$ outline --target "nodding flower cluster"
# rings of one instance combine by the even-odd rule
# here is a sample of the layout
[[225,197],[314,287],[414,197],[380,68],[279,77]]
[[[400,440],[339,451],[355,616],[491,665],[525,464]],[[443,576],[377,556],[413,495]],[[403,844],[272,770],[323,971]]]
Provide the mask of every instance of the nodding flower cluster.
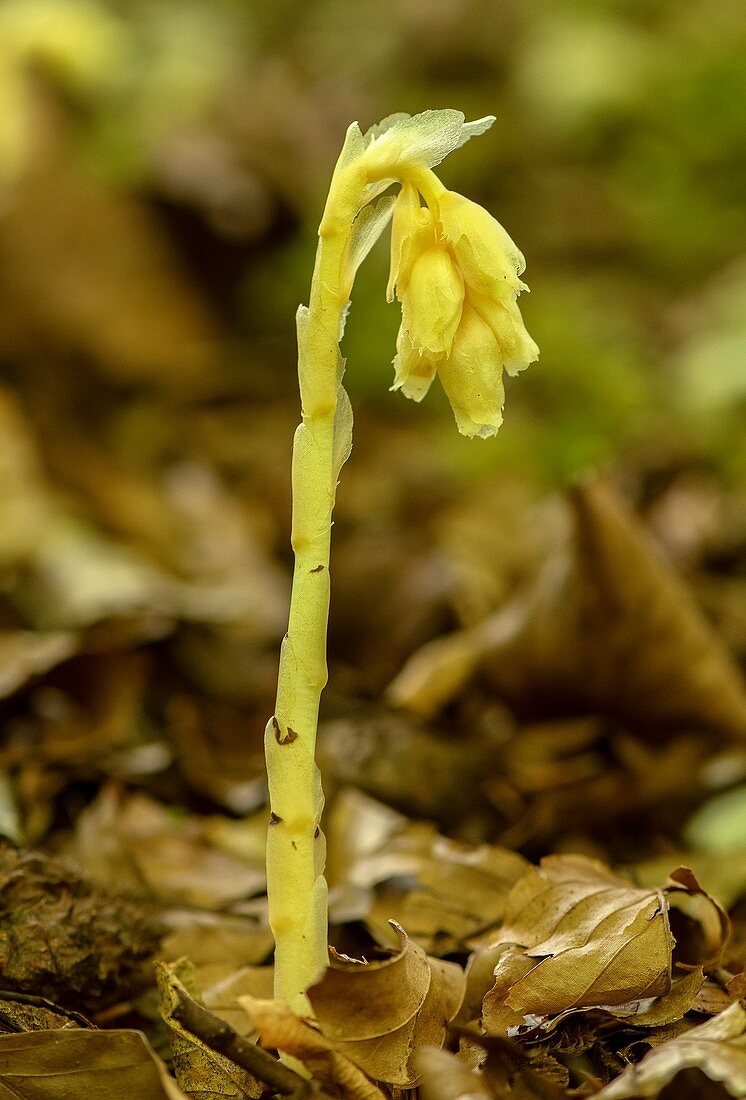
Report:
[[538,348],[526,331],[516,299],[525,285],[520,278],[525,268],[524,258],[504,229],[484,208],[460,195],[443,188],[430,198],[431,206],[422,206],[416,185],[405,182],[394,206],[389,300],[395,291],[402,305],[402,321],[397,341],[395,388],[416,401],[423,399],[437,373],[448,397],[460,432],[467,436],[493,436],[501,424],[504,399],[503,368],[513,375],[538,358]]
[[[539,349],[526,330],[517,302],[518,294],[527,287],[520,279],[526,260],[505,230],[484,208],[457,193],[447,190],[432,170],[433,165],[472,136],[483,133],[495,119],[490,117],[466,124],[461,112],[441,111],[413,117],[399,116],[380,125],[361,158],[368,168],[368,179],[392,177],[401,181],[401,190],[393,205],[388,301],[401,300],[402,321],[397,340],[394,388],[415,401],[423,400],[436,374],[440,378],[462,435],[485,437],[494,435],[501,423],[504,399],[503,370],[515,375],[538,358]],[[450,142],[440,116],[457,116]],[[437,115],[441,124],[437,146],[429,137]]]

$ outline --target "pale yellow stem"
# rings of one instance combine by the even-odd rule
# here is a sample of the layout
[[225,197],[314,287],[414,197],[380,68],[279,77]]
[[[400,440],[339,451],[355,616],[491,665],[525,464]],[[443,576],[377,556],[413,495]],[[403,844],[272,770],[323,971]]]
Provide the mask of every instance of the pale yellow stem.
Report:
[[339,348],[341,320],[347,297],[345,263],[352,224],[364,200],[365,178],[353,167],[337,167],[319,232],[319,241],[308,310],[299,312],[299,373],[303,419],[294,440],[292,481],[293,495],[292,541],[295,563],[288,630],[281,649],[276,708],[264,734],[271,810],[267,852],[269,918],[275,939],[275,996],[285,999],[298,1014],[312,1014],[306,991],[327,965],[327,891],[324,877],[325,845],[320,826],[323,798],[319,773],[314,757],[320,695],[327,679],[326,642],[329,601],[329,562],[331,522],[339,460],[335,423],[340,397],[341,363]]

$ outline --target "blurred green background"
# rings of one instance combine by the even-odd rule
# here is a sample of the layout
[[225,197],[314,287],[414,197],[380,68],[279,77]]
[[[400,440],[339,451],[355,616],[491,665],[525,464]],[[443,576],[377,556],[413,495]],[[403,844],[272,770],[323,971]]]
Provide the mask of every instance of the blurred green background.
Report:
[[[91,384],[107,383],[95,402],[97,416],[130,406],[139,392],[205,403],[288,398],[294,387],[293,311],[307,293],[317,223],[331,169],[348,121],[358,119],[363,127],[394,111],[453,106],[470,116],[498,115],[491,133],[452,157],[444,168],[445,182],[482,202],[504,223],[527,257],[531,297],[521,302],[528,327],[542,348],[541,363],[510,385],[505,426],[496,444],[471,446],[438,428],[450,415],[443,400],[429,400],[417,411],[387,392],[398,315],[383,299],[387,249],[379,247],[358,281],[345,347],[350,366],[347,381],[356,407],[431,430],[465,471],[503,466],[554,483],[655,446],[664,462],[680,453],[713,466],[728,480],[746,477],[741,431],[746,393],[746,261],[743,256],[746,74],[746,21],[736,0],[705,5],[688,0],[401,0],[314,0],[177,0],[107,3],[96,0],[7,0],[0,9],[2,355],[23,374],[40,345],[65,376],[80,369]],[[145,447],[150,446],[146,413],[132,409]]]

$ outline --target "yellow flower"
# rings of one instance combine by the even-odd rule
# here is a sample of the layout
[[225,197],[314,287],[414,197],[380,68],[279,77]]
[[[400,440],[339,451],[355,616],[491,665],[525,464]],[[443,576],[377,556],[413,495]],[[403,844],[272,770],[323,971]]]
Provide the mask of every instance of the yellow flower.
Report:
[[[402,322],[397,341],[394,387],[413,400],[421,401],[438,373],[453,409],[459,429],[465,435],[493,436],[502,421],[503,369],[514,375],[538,358],[538,348],[526,330],[516,299],[526,287],[520,278],[525,268],[525,259],[502,225],[478,204],[444,187],[432,168],[472,137],[485,132],[494,120],[491,116],[467,123],[459,110],[426,111],[417,116],[393,115],[363,134],[356,125],[350,128],[337,169],[341,183],[350,178],[364,185],[364,206],[374,212],[357,216],[358,236],[346,262],[348,291],[359,263],[392,214],[391,263],[387,294],[389,302],[396,296],[402,304]],[[384,193],[394,181],[401,185],[395,201]]]
[[404,181],[394,204],[392,221],[390,274],[387,290],[387,301],[393,302],[395,288],[400,298],[406,288],[415,261],[422,250],[435,244],[437,240],[435,220],[430,210],[421,205],[419,193],[413,184]]
[[502,226],[481,207],[460,195],[442,189],[431,196],[432,209],[421,206],[418,190],[407,181],[395,203],[392,233],[392,255],[389,294],[395,291],[402,304],[402,323],[397,343],[394,389],[400,389],[408,397],[420,402],[438,373],[451,405],[460,431],[465,435],[487,437],[495,434],[502,421],[503,369],[514,375],[539,357],[537,346],[526,331],[516,300],[525,285],[520,278],[525,266],[524,258]]
[[525,269],[525,259],[506,231],[484,208],[456,192],[444,191],[438,198],[438,223],[443,239],[452,246],[456,261],[466,282],[471,289],[504,301],[513,300],[524,286],[519,277]]
[[461,321],[455,336],[450,356],[438,365],[438,374],[454,413],[458,429],[465,436],[486,438],[495,434],[503,419],[504,388],[502,381],[503,353],[494,332],[478,312],[469,304],[465,304]]
[[425,397],[435,376],[437,367],[434,361],[414,347],[402,324],[397,337],[397,353],[394,359],[395,378],[392,390],[400,390],[406,397],[419,402]]
[[464,298],[464,281],[449,251],[441,246],[435,245],[420,253],[413,265],[407,287],[402,296],[402,310],[403,326],[413,345],[423,355],[437,359],[448,355],[460,320]]
[[488,325],[497,339],[502,355],[502,365],[509,375],[515,375],[539,358],[539,348],[526,330],[518,304],[515,300],[505,301],[498,300],[471,292],[470,297],[471,303]]

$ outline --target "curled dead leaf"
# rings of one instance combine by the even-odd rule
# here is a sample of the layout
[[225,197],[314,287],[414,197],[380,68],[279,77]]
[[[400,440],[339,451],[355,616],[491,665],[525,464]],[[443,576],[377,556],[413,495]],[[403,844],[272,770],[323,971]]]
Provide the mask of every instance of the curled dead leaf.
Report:
[[183,959],[172,965],[161,962],[155,963],[161,1014],[168,1031],[177,1083],[187,1095],[198,1097],[202,1100],[221,1100],[227,1096],[259,1098],[263,1085],[246,1070],[236,1065],[223,1055],[207,1046],[203,1041],[188,1031],[174,1014],[179,1004],[178,994],[181,990],[195,996],[194,971],[190,963]]
[[740,1003],[736,1003],[703,1024],[652,1049],[638,1065],[631,1066],[597,1094],[599,1100],[634,1100],[658,1097],[667,1084],[682,1070],[696,1068],[712,1080],[722,1084],[729,1096],[746,1097],[746,1013]]
[[238,998],[239,1003],[249,1017],[263,1047],[282,1051],[301,1062],[326,1090],[344,1100],[384,1100],[384,1095],[353,1062],[337,1051],[329,1040],[311,1022],[295,1016],[284,1002],[276,1000],[264,1000],[245,995]]
[[[691,872],[679,872],[665,889],[634,886],[597,861],[579,856],[550,856],[520,880],[510,893],[496,953],[495,982],[483,1004],[483,1020],[486,1031],[503,1035],[508,1027],[520,1025],[527,1016],[550,1016],[578,1008],[619,1006],[618,1014],[634,1022],[654,1026],[690,1006],[703,979],[701,967],[717,958],[727,935],[727,919],[715,902],[701,891]],[[670,926],[673,915],[681,943],[681,968],[697,972],[697,977],[672,987],[673,974],[679,975],[679,946]],[[665,1007],[659,1001],[672,996]]]
[[417,1082],[413,1056],[422,1044],[442,1045],[448,1024],[458,1012],[465,990],[465,977],[460,967],[452,963],[430,958],[395,922],[391,922],[400,944],[387,957],[370,961],[333,958],[322,979],[309,990],[309,998],[322,1030],[335,1047],[357,1063],[370,1077],[388,1084],[409,1087]]
[[692,871],[686,867],[679,867],[670,874],[665,890],[669,911],[669,919],[676,942],[676,963],[680,968],[712,967],[718,962],[730,934],[730,924],[726,911],[700,885]]
[[575,527],[571,542],[549,561],[530,597],[520,597],[473,628],[429,643],[414,655],[388,689],[391,702],[426,716],[436,713],[479,670],[487,676],[501,698],[517,710],[554,714],[599,712],[653,732],[689,729],[707,730],[722,737],[746,734],[746,689],[740,671],[674,571],[660,558],[645,529],[608,487],[596,483],[578,487],[569,498]]

